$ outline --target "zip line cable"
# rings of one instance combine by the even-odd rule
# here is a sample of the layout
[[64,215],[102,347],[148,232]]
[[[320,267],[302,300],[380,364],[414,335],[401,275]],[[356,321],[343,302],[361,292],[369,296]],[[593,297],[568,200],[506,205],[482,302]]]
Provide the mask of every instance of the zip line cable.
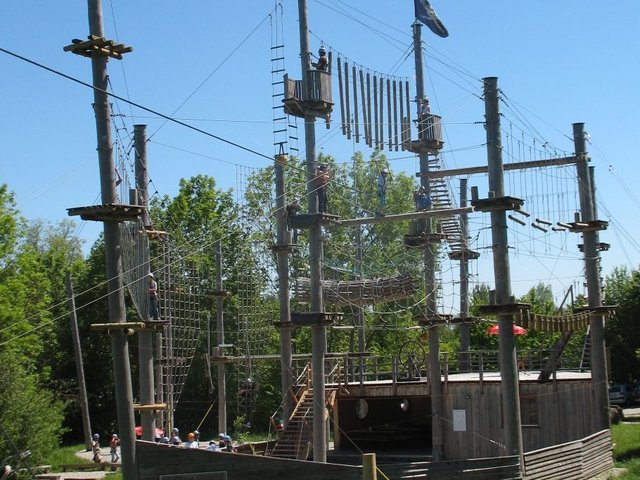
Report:
[[142,110],[165,119],[166,120],[177,124],[212,138],[263,158],[273,161],[273,157],[269,156],[230,140],[224,138],[202,129],[196,127],[167,115],[149,108],[118,95],[104,90],[64,73],[8,50],[0,47],[0,51],[9,55],[59,76],[67,79],[96,91],[103,93],[113,98],[124,102]]

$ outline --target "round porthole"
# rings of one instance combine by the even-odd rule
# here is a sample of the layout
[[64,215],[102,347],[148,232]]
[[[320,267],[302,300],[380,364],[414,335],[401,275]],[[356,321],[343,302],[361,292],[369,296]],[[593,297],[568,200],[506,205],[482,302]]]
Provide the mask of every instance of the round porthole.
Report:
[[366,400],[364,399],[358,399],[355,404],[355,411],[357,418],[362,419],[366,418],[368,414],[368,404]]

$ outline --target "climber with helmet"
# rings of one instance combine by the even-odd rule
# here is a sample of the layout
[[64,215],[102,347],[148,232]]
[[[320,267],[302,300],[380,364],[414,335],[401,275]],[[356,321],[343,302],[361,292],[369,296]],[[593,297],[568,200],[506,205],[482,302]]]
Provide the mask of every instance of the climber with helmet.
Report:
[[170,439],[170,444],[175,445],[180,445],[182,442],[179,436],[179,429],[177,428],[173,428],[172,431],[172,435]]
[[312,62],[312,66],[318,70],[323,71],[327,71],[328,67],[328,59],[327,57],[325,47],[321,46],[318,52],[319,56],[318,61],[315,63]]
[[99,434],[95,433],[94,433],[92,437],[92,448],[93,456],[92,460],[96,463],[100,463],[101,461],[101,452],[99,440],[100,438]]

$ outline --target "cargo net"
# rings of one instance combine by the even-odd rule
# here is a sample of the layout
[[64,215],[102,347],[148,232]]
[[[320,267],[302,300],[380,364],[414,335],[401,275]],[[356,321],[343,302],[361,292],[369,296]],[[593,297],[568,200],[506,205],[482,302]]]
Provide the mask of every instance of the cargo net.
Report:
[[123,274],[125,283],[131,300],[135,308],[139,318],[144,321],[149,321],[148,281],[147,276],[151,270],[149,260],[145,261],[142,259],[149,259],[149,240],[144,229],[143,222],[139,220],[135,222],[122,223],[120,228]]
[[[414,278],[406,274],[400,274],[393,277],[350,281],[340,280],[325,280],[321,281],[324,303],[335,306],[347,306],[351,305],[360,306],[372,305],[378,303],[385,303],[410,297],[419,290]],[[294,289],[294,296],[296,301],[302,303],[310,303],[310,278],[295,278]]]
[[[269,368],[263,363],[257,365],[256,360],[279,350],[279,337],[272,324],[279,319],[279,309],[277,285],[277,272],[273,254],[270,249],[272,221],[271,210],[275,205],[270,202],[256,206],[246,201],[248,185],[252,178],[260,174],[262,170],[238,166],[236,183],[237,201],[241,206],[239,218],[244,235],[243,244],[250,245],[250,249],[244,249],[236,260],[234,276],[238,279],[236,294],[237,302],[237,328],[234,334],[234,355],[243,359],[236,363],[237,369],[238,415],[244,416],[247,427],[251,424],[255,413],[255,400],[263,383],[263,377],[269,374]],[[279,364],[274,365],[279,371]]]
[[201,328],[200,295],[200,278],[198,266],[190,256],[189,249],[176,246],[169,238],[164,238],[161,243],[162,253],[162,266],[158,270],[158,285],[160,320],[169,323],[157,337],[157,349],[160,353],[161,373],[157,390],[162,396],[171,415],[175,410],[188,374],[196,349]]

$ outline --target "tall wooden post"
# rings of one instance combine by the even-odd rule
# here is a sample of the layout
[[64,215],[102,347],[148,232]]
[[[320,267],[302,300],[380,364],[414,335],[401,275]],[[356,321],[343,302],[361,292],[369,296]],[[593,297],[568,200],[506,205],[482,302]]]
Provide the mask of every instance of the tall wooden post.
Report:
[[[470,366],[469,350],[470,348],[470,327],[466,320],[469,314],[469,257],[468,253],[469,249],[468,242],[469,233],[468,226],[468,213],[460,213],[460,220],[462,255],[460,259],[460,267],[459,271],[460,283],[460,317],[463,321],[460,325],[460,349],[461,353],[459,361],[459,366],[461,371],[468,371]],[[460,207],[467,207],[467,179],[460,179]]]
[[77,376],[78,380],[79,395],[85,445],[86,450],[90,452],[92,438],[86,387],[83,364],[81,347],[77,322],[75,301],[72,282],[71,273],[66,272],[65,282],[68,300],[68,306],[70,313],[70,325],[72,336]]
[[[119,435],[121,440],[122,464],[122,472],[125,480],[137,480],[138,474],[135,464],[135,425],[133,411],[133,400],[129,357],[128,338],[121,328],[110,331],[112,350]],[[94,92],[94,107],[97,135],[97,145],[101,185],[101,198],[103,204],[117,204],[117,196],[113,174],[114,166],[111,134],[110,107],[108,96],[107,56],[97,50],[91,55]],[[122,274],[120,235],[118,223],[113,221],[103,221],[108,297],[109,321],[115,323],[124,322],[126,318]],[[90,34],[100,37],[104,37],[101,0],[88,0],[88,14]]]
[[[431,404],[432,426],[432,457],[435,462],[444,459],[444,417],[442,395],[441,370],[439,343],[439,327],[435,325],[429,328],[429,377]],[[435,278],[435,248],[434,244],[427,244],[424,250],[424,259],[426,298],[426,307],[427,315],[437,315],[437,294]],[[416,77],[417,106],[425,94],[424,85],[423,62],[421,36],[421,25],[417,21],[413,25],[413,35]],[[419,153],[420,173],[425,174],[429,172],[429,157],[427,153]],[[427,176],[421,175],[421,185],[425,187],[426,194],[430,196],[430,182]],[[425,219],[426,233],[432,233],[432,221],[430,217]]]
[[[591,350],[591,363],[593,396],[595,405],[594,420],[596,430],[606,429],[610,427],[608,408],[609,404],[608,393],[608,382],[606,364],[606,353],[604,333],[604,316],[600,313],[591,313],[590,318]],[[577,165],[578,184],[582,222],[588,223],[596,220],[596,213],[594,192],[595,188],[590,174],[594,174],[588,167],[588,155],[586,149],[584,123],[574,123],[573,128],[573,135]],[[583,232],[584,255],[589,307],[602,307],[602,298],[600,276],[600,259],[597,246],[598,240],[598,234],[596,230],[588,230]]]
[[[217,349],[217,357],[224,357],[223,353],[224,343],[224,304],[222,270],[222,253],[221,240],[216,240],[215,245],[216,279],[216,288],[218,292],[216,303],[217,310],[216,315]],[[227,433],[227,409],[226,386],[226,375],[225,362],[220,360],[217,365],[218,412],[218,432]]]
[[[325,392],[324,361],[326,350],[326,327],[320,324],[312,325],[312,371],[313,393],[313,460],[319,462],[326,462],[327,449],[326,444],[327,431],[324,419],[325,411]],[[316,223],[309,228],[309,236],[310,288],[311,293],[310,306],[311,312],[323,312],[323,300],[321,284],[321,263],[323,255],[323,248],[320,223]],[[318,186],[316,179],[316,162],[315,117],[312,113],[304,116],[305,130],[308,214],[318,214],[318,207],[316,190]],[[307,0],[298,0],[301,61],[303,84],[307,84],[307,72],[310,68],[309,38],[307,4]]]
[[[134,125],[135,167],[135,178],[138,204],[144,206],[143,226],[149,226],[150,222],[148,214],[148,186],[147,151],[146,125]],[[139,370],[140,396],[141,404],[146,405],[155,403],[154,387],[153,344],[153,332],[143,330],[138,333]],[[143,410],[141,414],[142,440],[154,441],[156,425],[155,415],[153,411]],[[137,269],[146,272],[151,272],[149,251],[141,248],[138,252],[138,262],[147,268]],[[143,321],[149,321],[149,318],[144,318]]]
[[[513,318],[511,314],[498,315],[500,349],[499,356],[500,360],[504,427],[506,455],[522,455],[523,451],[516,346],[513,331]],[[495,77],[483,78],[484,88],[488,166],[489,197],[504,197],[504,174],[502,154],[499,103],[497,81]],[[492,245],[495,283],[495,304],[506,305],[512,303],[509,257],[508,248],[507,216],[505,210],[496,210],[491,212]]]
[[288,230],[286,221],[288,213],[286,209],[287,202],[284,171],[287,159],[286,155],[277,155],[275,165],[275,181],[277,217],[277,243],[276,247],[279,289],[280,327],[279,331],[280,337],[281,367],[281,389],[283,401],[283,421],[286,429],[289,419],[293,411],[292,399],[288,392],[293,383],[292,366],[292,350],[291,341],[292,337],[289,289],[289,249],[292,242],[292,232]]

